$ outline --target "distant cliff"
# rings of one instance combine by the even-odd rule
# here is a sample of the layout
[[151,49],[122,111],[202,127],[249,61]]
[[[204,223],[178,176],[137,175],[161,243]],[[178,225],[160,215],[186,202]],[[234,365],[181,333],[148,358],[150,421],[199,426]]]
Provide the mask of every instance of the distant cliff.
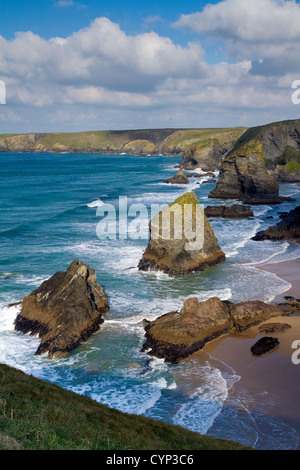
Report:
[[70,133],[35,133],[12,135],[0,135],[0,152],[24,152],[47,153],[107,153],[147,155],[153,155],[160,154],[168,156],[182,156],[184,160],[184,165],[194,167],[198,166],[211,159],[211,148],[214,149],[216,164],[216,168],[221,161],[221,157],[226,151],[226,146],[230,149],[246,129],[242,128],[233,129],[159,129],[108,131],[93,131]]

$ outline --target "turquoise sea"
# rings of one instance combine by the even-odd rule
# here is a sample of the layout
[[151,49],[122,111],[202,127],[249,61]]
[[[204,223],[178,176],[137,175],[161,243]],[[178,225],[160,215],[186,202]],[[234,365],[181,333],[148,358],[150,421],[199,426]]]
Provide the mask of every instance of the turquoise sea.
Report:
[[[227,364],[213,359],[208,354],[187,360],[179,365],[171,365],[142,353],[141,348],[144,340],[143,319],[153,320],[158,316],[181,307],[186,298],[196,296],[201,301],[213,296],[234,301],[255,300],[271,301],[275,295],[288,289],[290,285],[271,274],[257,270],[253,264],[296,258],[300,256],[300,249],[285,242],[253,242],[251,236],[279,220],[278,211],[288,211],[300,204],[300,193],[297,184],[281,183],[280,195],[293,197],[295,202],[286,202],[279,206],[253,206],[255,218],[243,220],[209,220],[227,258],[225,262],[206,271],[173,278],[161,273],[139,272],[137,266],[148,240],[133,238],[130,233],[127,239],[101,240],[97,237],[96,228],[100,219],[96,209],[103,203],[111,204],[118,210],[119,196],[127,196],[128,206],[138,203],[150,208],[152,204],[167,204],[186,191],[194,190],[203,205],[224,204],[224,201],[207,199],[213,184],[204,184],[207,178],[193,179],[185,186],[166,185],[162,182],[175,173],[174,165],[179,162],[179,158],[156,156],[79,154],[1,154],[0,156],[0,286],[0,361],[33,375],[94,399],[122,411],[143,415],[177,424],[195,431],[227,438],[230,427],[230,438],[261,449],[279,448],[290,449],[297,448],[298,440],[292,427],[281,421],[250,413],[241,397],[234,396],[229,392],[240,377]],[[99,282],[108,293],[110,308],[101,330],[64,359],[50,360],[46,357],[34,355],[39,343],[39,338],[15,332],[13,323],[20,307],[8,307],[9,303],[18,302],[57,271],[66,269],[75,258],[94,268]],[[264,425],[263,440],[259,430]],[[265,396],[266,406],[272,405]],[[225,201],[229,206],[234,201]]]

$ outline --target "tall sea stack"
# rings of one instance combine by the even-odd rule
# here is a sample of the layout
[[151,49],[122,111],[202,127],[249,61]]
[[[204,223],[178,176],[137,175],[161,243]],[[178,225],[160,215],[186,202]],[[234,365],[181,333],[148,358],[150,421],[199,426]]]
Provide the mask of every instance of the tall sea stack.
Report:
[[139,269],[145,271],[151,270],[162,271],[171,275],[177,275],[186,274],[193,271],[199,271],[210,266],[213,266],[225,260],[225,255],[221,248],[210,224],[205,217],[204,211],[197,198],[196,194],[192,191],[181,196],[172,203],[157,214],[150,222],[150,239],[148,245],[138,266]]

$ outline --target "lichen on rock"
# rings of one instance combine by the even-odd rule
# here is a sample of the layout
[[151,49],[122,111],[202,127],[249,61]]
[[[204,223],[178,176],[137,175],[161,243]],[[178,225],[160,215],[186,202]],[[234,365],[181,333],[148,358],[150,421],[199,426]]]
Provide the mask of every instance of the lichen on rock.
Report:
[[225,255],[221,248],[210,224],[206,219],[203,208],[199,203],[196,194],[192,191],[181,196],[158,213],[150,222],[150,240],[141,260],[138,265],[139,270],[145,271],[152,270],[158,270],[172,275],[185,274],[192,271],[202,270],[207,267],[215,265],[225,260]]

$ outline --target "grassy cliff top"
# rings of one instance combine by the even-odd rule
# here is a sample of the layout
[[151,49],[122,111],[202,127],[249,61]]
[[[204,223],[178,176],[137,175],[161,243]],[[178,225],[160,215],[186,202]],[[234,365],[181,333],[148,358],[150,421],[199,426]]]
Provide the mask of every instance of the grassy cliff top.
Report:
[[131,151],[133,147],[139,149],[142,143],[146,148],[142,149],[142,153],[162,153],[170,154],[182,152],[190,145],[197,145],[206,146],[217,140],[220,144],[231,141],[235,141],[245,132],[246,128],[202,129],[173,129],[149,129],[110,131],[101,131],[42,133],[14,134],[10,135],[6,134],[0,134],[0,149],[10,151],[19,150],[44,152],[51,151],[78,151],[82,150],[89,151],[123,152]]
[[96,402],[87,397],[78,395],[54,385],[27,375],[20,371],[0,363],[0,450],[22,449],[27,450],[152,450],[233,450],[246,449],[242,445],[232,442],[201,435],[184,429],[180,427],[143,417],[123,413]]

